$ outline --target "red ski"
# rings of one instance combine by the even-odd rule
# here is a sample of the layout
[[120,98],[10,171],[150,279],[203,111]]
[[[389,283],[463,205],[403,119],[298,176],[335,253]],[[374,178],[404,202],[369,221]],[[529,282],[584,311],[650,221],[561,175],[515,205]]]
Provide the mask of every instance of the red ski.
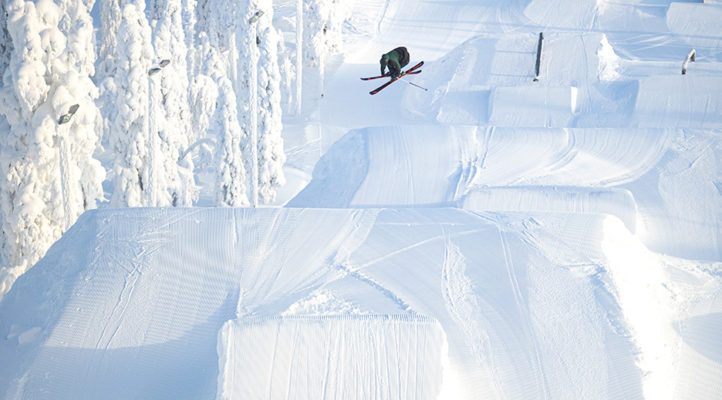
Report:
[[402,72],[396,79],[392,79],[387,82],[379,87],[368,93],[372,95],[376,94],[385,88],[398,80],[404,76],[409,74],[413,74],[415,70],[416,70],[421,67],[424,63],[423,61],[419,62],[419,63],[405,71]]

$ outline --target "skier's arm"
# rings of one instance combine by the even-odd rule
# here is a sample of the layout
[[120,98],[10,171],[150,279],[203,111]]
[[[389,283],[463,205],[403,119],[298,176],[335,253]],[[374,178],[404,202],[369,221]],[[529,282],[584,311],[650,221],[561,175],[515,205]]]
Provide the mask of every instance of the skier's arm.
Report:
[[380,63],[380,73],[382,76],[384,75],[387,64],[386,60],[383,58],[381,58]]

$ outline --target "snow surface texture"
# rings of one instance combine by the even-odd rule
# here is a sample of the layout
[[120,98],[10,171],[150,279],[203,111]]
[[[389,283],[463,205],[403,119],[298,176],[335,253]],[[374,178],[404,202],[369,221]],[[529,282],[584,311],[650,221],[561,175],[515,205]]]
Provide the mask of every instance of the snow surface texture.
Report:
[[[63,398],[210,397],[216,390],[216,375],[221,372],[220,395],[250,378],[235,370],[247,370],[242,362],[262,357],[250,368],[270,365],[252,392],[280,389],[271,382],[286,382],[295,347],[282,339],[290,335],[322,350],[330,334],[314,334],[308,330],[371,329],[375,334],[348,333],[334,346],[377,349],[366,353],[362,359],[382,363],[381,357],[400,357],[393,372],[375,373],[373,368],[334,370],[331,379],[340,388],[357,383],[375,390],[405,390],[412,394],[437,386],[441,348],[448,348],[447,373],[461,383],[451,389],[507,397],[590,397],[602,398],[639,395],[641,376],[635,367],[633,346],[611,294],[597,280],[606,278],[603,264],[576,265],[581,257],[603,258],[598,245],[603,236],[587,238],[584,247],[596,248],[597,254],[580,255],[570,250],[569,256],[548,259],[533,238],[554,233],[527,219],[511,219],[450,208],[426,209],[353,210],[269,209],[104,210],[86,213],[37,266],[21,277],[0,305],[3,327],[2,385],[11,396],[34,398],[48,392]],[[288,319],[295,315],[335,315],[336,304],[353,304],[357,308],[340,314],[372,319]],[[600,230],[605,217],[582,217],[574,220]],[[392,339],[416,349],[390,350],[384,342]],[[258,323],[248,317],[275,317],[291,309],[284,319]],[[216,334],[229,319],[235,329],[225,328],[219,337],[220,367],[216,350]],[[378,316],[406,315],[408,319],[382,324]],[[309,382],[324,378],[323,372],[310,369]],[[449,345],[432,326],[435,319],[443,329]],[[307,305],[312,298],[321,303],[312,312]],[[241,346],[233,359],[222,355]],[[317,358],[338,360],[326,351]],[[263,351],[279,352],[276,356],[262,358]],[[253,343],[240,340],[244,335],[253,335]],[[64,243],[86,243],[87,248]],[[263,335],[253,329],[276,332]],[[242,349],[251,345],[257,353]],[[421,371],[416,364],[429,365]]]
[[[302,114],[288,117],[284,125],[286,187],[276,197],[282,208],[238,209],[103,209],[85,213],[36,266],[19,278],[0,306],[0,394],[8,398],[242,398],[251,392],[261,398],[328,398],[561,399],[716,399],[722,392],[722,84],[722,52],[718,2],[552,0],[474,1],[369,0],[350,4],[341,59],[329,58],[322,72],[306,65]],[[375,86],[357,77],[376,74],[378,55],[399,45],[408,47],[413,61],[426,60],[421,74],[404,79],[428,88],[427,92],[399,81],[374,97],[367,94]],[[545,32],[538,82],[533,82],[538,33]],[[275,16],[290,19],[294,2],[279,3]],[[683,57],[694,47],[698,57],[681,76]],[[364,389],[338,395],[349,387]]]

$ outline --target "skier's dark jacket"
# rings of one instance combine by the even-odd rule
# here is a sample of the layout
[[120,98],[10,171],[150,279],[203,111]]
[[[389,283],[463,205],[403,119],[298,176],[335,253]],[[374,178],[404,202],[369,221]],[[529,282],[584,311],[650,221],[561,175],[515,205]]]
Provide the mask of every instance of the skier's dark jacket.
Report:
[[402,68],[408,64],[410,59],[408,51],[405,47],[398,47],[393,50],[385,54],[383,54],[380,60],[380,67],[381,75],[386,75],[385,72],[387,65],[389,70],[389,75],[395,78],[400,74]]

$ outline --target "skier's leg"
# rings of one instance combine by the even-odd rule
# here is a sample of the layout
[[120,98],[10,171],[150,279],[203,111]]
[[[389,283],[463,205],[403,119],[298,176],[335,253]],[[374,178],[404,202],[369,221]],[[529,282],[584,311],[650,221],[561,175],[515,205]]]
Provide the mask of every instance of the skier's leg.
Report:
[[399,76],[401,71],[399,66],[400,65],[394,62],[389,62],[388,65],[389,71],[392,78],[395,79]]

